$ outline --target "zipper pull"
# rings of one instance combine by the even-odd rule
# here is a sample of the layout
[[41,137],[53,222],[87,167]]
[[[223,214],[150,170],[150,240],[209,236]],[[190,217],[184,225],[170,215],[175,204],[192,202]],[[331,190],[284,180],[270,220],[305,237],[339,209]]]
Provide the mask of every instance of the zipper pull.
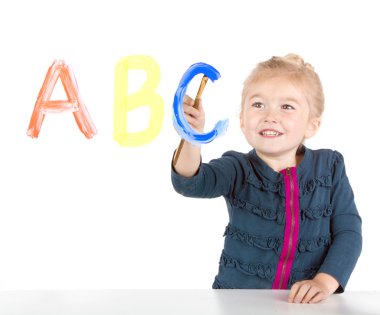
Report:
[[286,173],[289,177],[291,174],[290,169],[288,166],[286,169]]

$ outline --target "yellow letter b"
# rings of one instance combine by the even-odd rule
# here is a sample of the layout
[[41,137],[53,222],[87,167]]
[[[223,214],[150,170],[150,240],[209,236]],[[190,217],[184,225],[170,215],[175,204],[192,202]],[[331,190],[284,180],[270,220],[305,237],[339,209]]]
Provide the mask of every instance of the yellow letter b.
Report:
[[[114,110],[114,140],[122,146],[128,147],[145,145],[153,140],[159,133],[162,127],[164,110],[164,102],[160,95],[154,92],[158,85],[160,80],[160,72],[158,64],[149,56],[136,55],[138,56],[130,56],[123,58],[117,63],[115,71]],[[145,130],[137,132],[128,132],[127,125],[128,120],[127,117],[129,112],[141,106],[148,106],[150,110],[149,125]],[[128,94],[128,74],[129,70],[144,70],[146,74],[146,80],[141,88],[133,94]]]

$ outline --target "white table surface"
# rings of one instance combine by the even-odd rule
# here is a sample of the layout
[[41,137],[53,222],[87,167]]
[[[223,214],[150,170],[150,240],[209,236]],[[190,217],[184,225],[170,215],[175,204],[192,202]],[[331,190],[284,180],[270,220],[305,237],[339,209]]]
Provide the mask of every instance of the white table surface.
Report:
[[327,300],[317,304],[288,304],[287,299],[288,291],[256,290],[93,290],[61,291],[0,291],[0,314],[14,315],[19,314],[25,315],[64,314],[83,315],[87,314],[108,315],[126,314],[130,315],[149,314],[197,315],[201,314],[214,315],[218,314],[225,315],[255,314],[259,315],[274,314],[299,314],[306,315],[310,314],[327,315],[331,314],[358,315],[380,314],[380,292],[348,292],[338,295],[334,295]]

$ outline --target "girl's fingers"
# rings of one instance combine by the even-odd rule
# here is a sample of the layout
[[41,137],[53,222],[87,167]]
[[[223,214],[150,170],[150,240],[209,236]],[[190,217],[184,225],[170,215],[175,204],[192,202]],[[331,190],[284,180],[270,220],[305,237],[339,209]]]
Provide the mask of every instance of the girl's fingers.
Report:
[[205,115],[203,109],[201,99],[199,102],[199,106],[198,108],[194,108],[194,100],[188,96],[186,95],[185,94],[183,105],[183,111],[185,115],[185,118],[192,128],[200,132],[202,132],[205,124]]
[[188,115],[185,114],[186,119],[189,124],[192,128],[197,130],[202,128],[200,127],[204,127],[203,126],[202,122],[192,116]]
[[301,303],[303,300],[305,296],[309,290],[310,289],[310,285],[307,283],[305,283],[301,285],[294,299],[295,303]]
[[311,287],[307,293],[304,297],[301,302],[304,303],[308,303],[321,292],[321,289],[319,287],[315,286],[311,286]]
[[291,289],[289,294],[288,301],[290,303],[316,303],[327,298],[328,294],[324,289],[318,282],[311,280],[306,280],[294,284]]
[[325,299],[326,297],[324,293],[322,292],[320,292],[316,294],[309,302],[311,304],[317,303]]
[[199,117],[201,116],[201,112],[197,109],[191,106],[187,105],[184,104],[183,107],[184,113],[191,116],[195,117]]
[[308,281],[304,281],[306,282],[301,282],[295,283],[292,287],[289,295],[288,300],[290,303],[301,303],[309,290],[310,290],[311,286]]
[[190,106],[194,106],[194,100],[190,97],[187,95],[185,95],[183,99],[183,103]]
[[290,303],[294,303],[294,299],[296,295],[298,292],[298,290],[300,286],[300,282],[298,282],[294,284],[293,285],[291,288],[288,298],[288,302]]

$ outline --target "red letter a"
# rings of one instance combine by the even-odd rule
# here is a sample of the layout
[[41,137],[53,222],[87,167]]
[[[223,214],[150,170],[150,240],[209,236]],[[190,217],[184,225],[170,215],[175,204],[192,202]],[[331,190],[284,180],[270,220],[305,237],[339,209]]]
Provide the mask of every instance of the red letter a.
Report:
[[[68,111],[73,112],[76,122],[83,134],[88,138],[92,138],[97,132],[83,101],[80,97],[76,79],[70,66],[66,65],[64,61],[60,60],[55,60],[46,75],[45,79],[38,96],[30,122],[27,134],[33,138],[37,138],[39,134],[41,127],[43,121],[46,113],[51,112],[61,112]],[[68,100],[49,101],[58,79],[60,78]]]

